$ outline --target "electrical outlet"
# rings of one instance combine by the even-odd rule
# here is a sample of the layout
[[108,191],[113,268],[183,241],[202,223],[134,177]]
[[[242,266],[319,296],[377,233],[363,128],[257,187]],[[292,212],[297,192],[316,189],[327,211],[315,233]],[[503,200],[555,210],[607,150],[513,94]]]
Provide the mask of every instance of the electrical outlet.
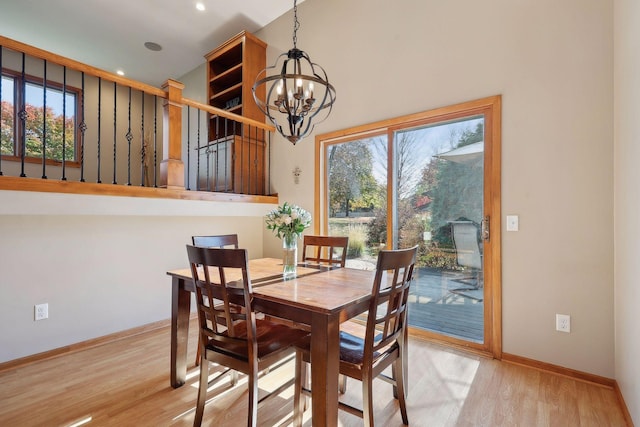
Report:
[[34,320],[36,321],[46,319],[48,318],[48,303],[43,303],[45,304],[39,304],[35,305],[34,309]]
[[556,330],[561,332],[565,332],[569,333],[570,331],[570,315],[556,314]]

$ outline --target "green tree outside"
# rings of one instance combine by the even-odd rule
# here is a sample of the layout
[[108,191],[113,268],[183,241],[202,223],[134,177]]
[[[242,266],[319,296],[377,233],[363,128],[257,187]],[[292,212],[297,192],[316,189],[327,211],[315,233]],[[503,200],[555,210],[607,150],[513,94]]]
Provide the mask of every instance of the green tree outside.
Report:
[[[62,114],[56,115],[51,107],[47,107],[46,112],[46,158],[59,161],[63,161],[63,128],[65,141],[64,160],[75,160],[76,156],[75,149],[75,117],[68,117],[64,118]],[[43,136],[45,129],[43,108],[28,104],[24,107],[26,112],[25,129],[25,156],[29,157],[42,158]],[[14,105],[5,101],[2,104],[2,126],[1,135],[2,141],[1,146],[3,155],[17,155],[18,149],[14,150],[15,125],[21,123],[14,118]]]
[[379,204],[379,198],[376,190],[377,184],[372,172],[373,168],[372,154],[367,140],[344,143],[330,146],[328,163],[329,173],[329,201],[331,216],[335,216],[339,213],[344,213],[347,218],[355,210],[370,210]]

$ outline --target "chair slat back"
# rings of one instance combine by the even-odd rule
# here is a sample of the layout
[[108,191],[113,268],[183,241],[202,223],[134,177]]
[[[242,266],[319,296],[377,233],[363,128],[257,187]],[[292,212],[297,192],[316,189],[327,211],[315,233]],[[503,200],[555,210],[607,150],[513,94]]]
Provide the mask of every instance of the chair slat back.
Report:
[[392,250],[383,250],[379,252],[376,269],[376,274],[373,285],[372,298],[367,321],[364,358],[366,363],[367,359],[372,360],[374,354],[385,347],[394,343],[403,332],[406,325],[408,297],[417,253],[417,246],[408,249]]
[[[340,236],[317,236],[305,235],[303,242],[303,261],[311,261],[320,264],[328,264],[343,267],[345,266],[348,246],[348,237]],[[336,254],[336,250],[341,251]]]
[[195,236],[192,236],[192,242],[194,246],[213,248],[219,248],[232,247],[238,250],[238,238],[237,234],[228,234],[226,235]]
[[[248,345],[250,354],[256,347],[256,324],[252,304],[252,290],[247,263],[247,249],[230,249],[210,248],[186,245],[194,284],[196,291],[196,301],[200,326],[201,344],[217,342],[223,345]],[[238,310],[231,307],[243,306],[246,310]],[[221,300],[224,304],[214,304],[214,300]],[[239,331],[235,330],[240,321],[242,326]]]

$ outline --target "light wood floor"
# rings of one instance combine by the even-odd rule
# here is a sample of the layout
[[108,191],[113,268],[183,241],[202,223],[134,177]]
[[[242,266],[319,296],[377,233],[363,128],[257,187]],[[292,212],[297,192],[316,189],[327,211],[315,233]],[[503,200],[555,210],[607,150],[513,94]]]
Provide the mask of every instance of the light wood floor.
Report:
[[[197,388],[197,369],[192,369],[188,384],[178,389],[172,389],[169,384],[169,328],[164,328],[117,342],[35,363],[0,373],[0,426],[9,427],[48,426],[70,426],[85,419],[87,426],[192,426]],[[411,426],[625,426],[624,418],[615,394],[611,389],[528,368],[471,355],[413,339],[410,344],[408,413]],[[205,426],[244,426],[246,414],[246,383],[242,382],[232,390],[221,384],[222,395],[210,400],[205,411]],[[291,424],[293,393],[291,389],[260,407],[258,418],[261,426],[286,426]],[[392,399],[390,385],[378,380],[374,385],[377,427],[402,426],[396,401]],[[277,386],[287,375],[294,375],[292,362],[262,378],[259,387],[267,389]],[[344,400],[360,402],[360,383],[351,380]],[[362,426],[362,420],[341,411],[340,426]],[[192,324],[189,361],[195,357],[195,323]],[[306,426],[311,426],[310,411],[306,411]]]

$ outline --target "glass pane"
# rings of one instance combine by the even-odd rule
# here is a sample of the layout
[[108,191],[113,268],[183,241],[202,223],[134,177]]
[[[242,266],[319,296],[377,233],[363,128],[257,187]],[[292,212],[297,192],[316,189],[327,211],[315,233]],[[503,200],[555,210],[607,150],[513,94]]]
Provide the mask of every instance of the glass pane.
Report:
[[33,157],[42,157],[42,142],[43,132],[46,130],[46,158],[62,161],[63,157],[63,132],[65,143],[64,156],[65,160],[75,160],[75,94],[67,91],[63,107],[63,91],[47,86],[46,97],[46,129],[45,128],[44,99],[43,95],[44,91],[42,86],[34,83],[27,83],[25,89],[26,131],[26,156]]
[[352,268],[375,269],[377,254],[380,248],[386,246],[387,162],[387,148],[386,135],[327,146],[328,218],[328,234],[334,236],[349,236],[349,243],[346,266]]
[[11,78],[6,76],[2,76],[1,85],[2,83],[1,89],[0,110],[1,118],[0,122],[1,126],[0,133],[0,146],[2,155],[14,155],[14,135],[15,137],[14,120],[15,115],[14,110],[14,80]]
[[409,322],[411,326],[480,343],[484,341],[482,263],[480,232],[483,210],[483,169],[484,147],[483,135],[484,121],[482,117],[472,117],[457,121],[399,131],[394,135],[397,196],[394,202],[394,246],[400,248],[419,246],[415,280],[412,285],[409,315]]

